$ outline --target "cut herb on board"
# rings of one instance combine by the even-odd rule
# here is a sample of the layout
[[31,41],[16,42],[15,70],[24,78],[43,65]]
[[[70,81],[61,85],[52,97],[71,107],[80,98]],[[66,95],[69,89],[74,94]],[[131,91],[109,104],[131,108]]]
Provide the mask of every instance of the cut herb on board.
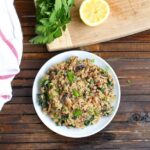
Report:
[[66,24],[67,24],[71,21],[70,10],[74,3],[74,0],[36,0],[36,19],[37,23],[35,31],[37,35],[37,36],[30,40],[31,43],[36,44],[45,44],[50,43],[60,36],[62,36],[62,32],[66,30]]

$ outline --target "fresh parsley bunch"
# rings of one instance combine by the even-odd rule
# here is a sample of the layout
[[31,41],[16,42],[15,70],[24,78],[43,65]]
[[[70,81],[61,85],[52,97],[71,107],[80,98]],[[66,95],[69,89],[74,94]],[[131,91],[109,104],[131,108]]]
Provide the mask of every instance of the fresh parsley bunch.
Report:
[[36,17],[37,23],[35,33],[36,31],[37,36],[30,40],[32,44],[45,44],[50,43],[60,36],[62,36],[62,32],[65,31],[66,27],[66,23],[67,24],[71,21],[70,10],[74,3],[74,0],[37,0],[36,3]]

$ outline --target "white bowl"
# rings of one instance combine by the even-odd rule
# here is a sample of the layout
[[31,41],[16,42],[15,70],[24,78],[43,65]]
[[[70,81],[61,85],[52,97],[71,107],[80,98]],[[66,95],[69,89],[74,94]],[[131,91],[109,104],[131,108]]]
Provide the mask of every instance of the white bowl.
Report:
[[[41,120],[48,128],[57,133],[64,136],[73,138],[77,138],[86,137],[94,134],[102,130],[103,129],[111,122],[115,115],[118,109],[120,102],[120,85],[117,77],[115,73],[109,64],[104,60],[98,56],[94,54],[88,52],[82,51],[68,51],[70,52],[65,52],[57,55],[50,59],[42,66],[37,75],[34,81],[32,93],[33,102],[36,112]],[[37,95],[39,92],[39,81],[42,77],[47,72],[50,67],[57,63],[64,61],[70,57],[72,56],[78,56],[80,60],[81,59],[86,59],[84,58],[94,59],[96,65],[104,69],[107,68],[108,71],[112,76],[114,80],[114,89],[116,97],[113,103],[114,109],[112,115],[111,115],[107,117],[102,117],[98,123],[94,125],[91,125],[82,129],[74,128],[68,128],[64,126],[57,126],[51,119],[51,118],[46,115],[42,112],[41,107],[38,103],[38,99]]]

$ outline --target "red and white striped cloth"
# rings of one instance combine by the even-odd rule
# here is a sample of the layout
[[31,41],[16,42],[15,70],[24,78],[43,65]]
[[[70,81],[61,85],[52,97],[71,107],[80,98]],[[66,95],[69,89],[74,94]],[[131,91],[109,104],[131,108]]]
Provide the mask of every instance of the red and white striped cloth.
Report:
[[1,110],[4,104],[9,101],[12,97],[12,90],[11,83],[15,76],[20,70],[19,67],[22,55],[23,44],[22,43],[22,33],[20,23],[14,7],[14,0],[0,0],[0,110]]

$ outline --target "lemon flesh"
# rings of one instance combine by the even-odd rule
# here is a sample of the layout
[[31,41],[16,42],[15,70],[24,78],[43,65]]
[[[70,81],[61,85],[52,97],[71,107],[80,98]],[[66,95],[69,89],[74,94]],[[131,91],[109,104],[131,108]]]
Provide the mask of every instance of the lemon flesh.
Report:
[[110,13],[110,8],[108,4],[105,0],[84,0],[81,5],[80,8],[80,16],[82,20],[86,25],[91,26],[95,26],[99,25],[105,21],[108,17]]

